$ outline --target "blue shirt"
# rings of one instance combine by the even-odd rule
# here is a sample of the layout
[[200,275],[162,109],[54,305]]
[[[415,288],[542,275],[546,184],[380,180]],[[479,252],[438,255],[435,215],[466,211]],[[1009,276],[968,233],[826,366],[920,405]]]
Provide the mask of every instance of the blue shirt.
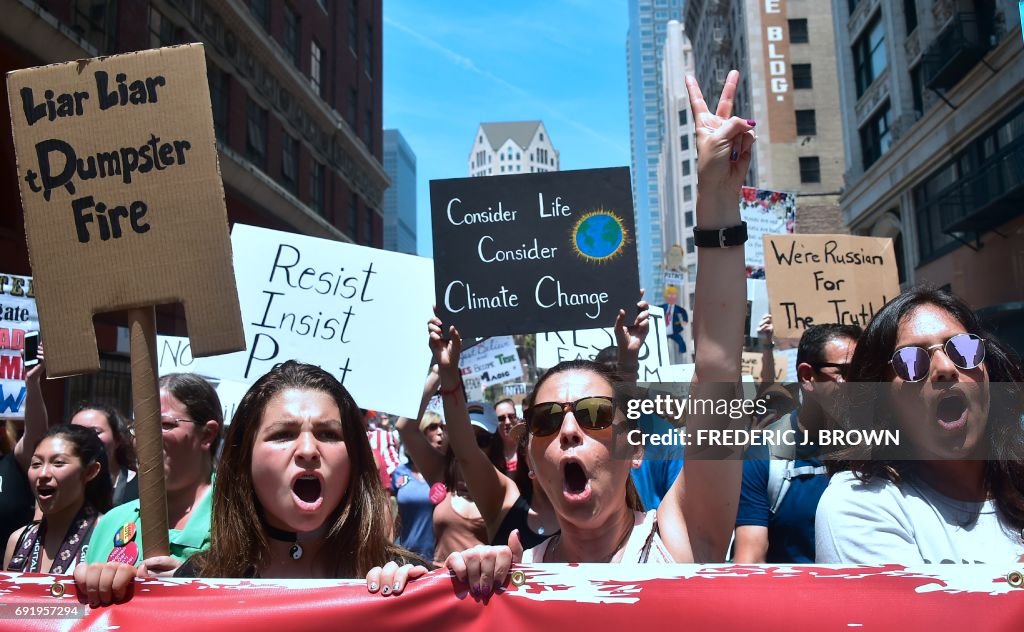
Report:
[[395,493],[399,512],[399,533],[396,543],[428,560],[433,559],[435,548],[435,544],[432,519],[434,506],[429,497],[430,485],[414,474],[407,464],[402,464],[395,469],[391,477],[391,489]]
[[[815,563],[815,514],[818,503],[828,484],[828,476],[824,474],[802,476],[794,478],[776,513],[772,516],[770,509],[772,503],[768,491],[769,467],[769,448],[765,446],[754,446],[747,451],[743,467],[743,477],[736,526],[762,526],[768,528],[768,548],[766,556],[766,563]],[[809,451],[807,447],[798,447],[798,455],[808,458],[796,458],[794,467],[810,466],[815,467],[822,465],[821,461],[811,455],[817,452],[813,445]],[[790,413],[792,429],[798,430],[796,414]]]
[[[661,501],[673,484],[683,467],[683,446],[647,445],[644,450],[644,456],[640,467],[631,471],[632,479],[642,501],[645,511],[657,509]],[[671,425],[661,418],[651,415],[643,415],[638,421],[639,428],[646,434],[661,434],[672,429]]]

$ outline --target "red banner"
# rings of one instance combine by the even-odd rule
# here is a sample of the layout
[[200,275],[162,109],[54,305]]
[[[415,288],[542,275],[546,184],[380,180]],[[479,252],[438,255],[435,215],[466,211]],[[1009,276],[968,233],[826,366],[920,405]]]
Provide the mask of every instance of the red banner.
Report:
[[54,577],[34,574],[0,574],[0,630],[104,629],[170,631],[215,629],[219,632],[277,630],[293,632],[354,627],[367,630],[412,632],[443,623],[445,630],[533,630],[542,624],[546,629],[638,631],[663,627],[724,630],[775,629],[856,630],[1021,630],[1024,619],[1024,588],[1015,587],[1014,569],[980,565],[938,565],[917,569],[897,567],[677,565],[609,565],[523,567],[525,584],[512,586],[483,603],[457,589],[443,570],[412,582],[401,597],[368,595],[363,581],[329,580],[148,580],[136,582],[133,599],[124,604],[92,610],[78,603],[71,578],[57,578],[68,590],[62,599],[51,596]]

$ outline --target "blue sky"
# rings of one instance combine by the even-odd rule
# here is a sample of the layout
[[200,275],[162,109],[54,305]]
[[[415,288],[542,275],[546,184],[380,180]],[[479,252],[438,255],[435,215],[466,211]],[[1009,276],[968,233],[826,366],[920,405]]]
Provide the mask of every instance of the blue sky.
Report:
[[388,0],[384,4],[384,79],[383,92],[384,128],[398,128],[417,156],[418,253],[430,257],[429,180],[467,176],[467,161],[479,122],[543,119],[564,170],[630,165],[629,112],[625,51],[628,16],[624,0],[523,0],[499,2]]

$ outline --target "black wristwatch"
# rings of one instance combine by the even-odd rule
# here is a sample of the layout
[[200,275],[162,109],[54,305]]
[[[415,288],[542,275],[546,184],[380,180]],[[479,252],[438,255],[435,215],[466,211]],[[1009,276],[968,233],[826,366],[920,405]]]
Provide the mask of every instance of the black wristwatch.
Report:
[[725,228],[707,230],[694,227],[693,231],[694,239],[694,246],[704,248],[722,248],[740,246],[746,242],[748,237],[746,222],[739,223],[741,224]]

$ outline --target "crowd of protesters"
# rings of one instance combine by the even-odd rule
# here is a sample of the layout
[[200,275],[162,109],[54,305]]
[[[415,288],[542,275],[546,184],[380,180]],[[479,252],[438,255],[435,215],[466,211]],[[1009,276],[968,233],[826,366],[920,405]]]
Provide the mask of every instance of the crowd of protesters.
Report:
[[[816,325],[799,342],[795,386],[772,384],[770,317],[761,323],[766,368],[759,395],[770,403],[766,414],[749,420],[708,412],[677,419],[632,419],[625,414],[625,396],[636,386],[639,354],[649,331],[647,301],[621,307],[614,322],[617,345],[597,361],[565,361],[544,373],[523,401],[467,402],[459,365],[463,344],[457,328],[434,317],[426,326],[434,365],[426,377],[416,419],[365,411],[330,373],[293,360],[276,366],[250,388],[228,421],[212,385],[195,374],[173,374],[159,380],[170,555],[144,558],[132,426],[119,411],[101,403],[83,403],[67,421],[48,418],[39,385],[46,363],[28,372],[25,421],[19,438],[6,432],[0,442],[0,534],[5,540],[4,570],[74,575],[80,592],[94,607],[125,600],[135,577],[278,578],[365,578],[369,593],[402,594],[410,580],[443,566],[481,600],[501,588],[515,563],[899,563],[1011,563],[1024,556],[1024,438],[1020,359],[982,329],[972,309],[950,293],[916,287],[891,300],[864,327]],[[743,247],[701,247],[693,319],[696,370],[691,396],[734,398],[740,377],[746,295]],[[811,432],[848,425],[854,416],[869,427],[901,430],[902,452],[869,454],[854,446],[826,460],[815,446],[750,448],[743,459],[671,452],[656,458],[626,440],[628,430],[655,423],[685,423],[687,429],[768,428]],[[687,79],[699,152],[697,226],[709,232],[740,224],[736,199],[749,167],[757,123],[731,115],[738,75],[732,72],[712,113],[694,79]],[[842,410],[837,389],[848,382],[884,385]],[[439,394],[442,410],[426,411]]]

